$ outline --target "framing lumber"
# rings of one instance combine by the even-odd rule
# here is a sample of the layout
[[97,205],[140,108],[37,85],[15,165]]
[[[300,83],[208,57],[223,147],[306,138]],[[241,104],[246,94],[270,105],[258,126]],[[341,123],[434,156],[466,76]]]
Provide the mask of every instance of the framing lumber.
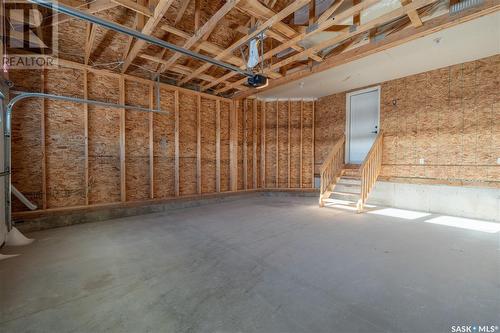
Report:
[[[89,205],[89,146],[88,148],[89,140],[89,126],[88,119],[89,121],[88,108],[88,104],[84,102],[83,106],[84,112],[83,111],[84,134],[84,179],[85,205]],[[88,73],[85,69],[83,72],[83,98],[88,100]]]
[[277,99],[275,103],[276,113],[276,143],[275,141],[276,147],[276,156],[275,183],[275,187],[279,189],[279,102]]
[[220,102],[218,99],[216,102],[216,192],[220,194],[221,188],[221,160],[220,162],[221,154],[221,149],[220,144],[221,146],[221,113]]
[[89,61],[91,56],[92,50],[96,35],[97,27],[97,26],[91,23],[87,23],[87,37],[85,45],[85,57],[84,61],[87,65]]
[[[460,24],[495,12],[500,10],[500,4],[494,0],[485,0],[482,4],[451,16],[447,14],[441,15],[427,21],[421,26],[417,28],[413,27],[409,27],[392,34],[377,42],[370,43],[329,58],[312,68],[295,72],[290,74],[286,77],[270,81],[268,86],[259,90],[260,92],[274,88],[283,85],[292,81],[301,79],[306,77],[356,60],[370,55],[405,43]],[[245,98],[252,95],[258,91],[255,89],[250,89],[235,95],[234,98]]]
[[312,179],[311,188],[315,188],[315,111],[316,105],[315,101],[313,101],[312,110],[312,136],[311,141],[312,139],[311,152],[311,156],[312,156],[311,160],[311,164],[312,172],[311,170],[312,176],[311,174]]
[[266,188],[266,157],[265,159],[266,153],[266,105],[264,101],[261,101],[261,186],[262,188]]
[[196,157],[197,155],[196,162],[196,175],[197,193],[201,195],[202,189],[202,178],[201,171],[202,173],[201,156],[201,101],[201,97],[202,96],[198,95],[197,102],[197,106],[196,115],[197,119],[196,123],[197,135]]
[[230,140],[229,144],[230,160],[230,191],[237,191],[237,187],[238,183],[237,181],[238,173],[237,149],[238,141],[238,120],[237,111],[235,105],[236,101],[232,101],[230,105]]
[[[190,1],[191,0],[185,0],[182,5],[183,6],[178,9],[177,15],[173,24],[173,26],[175,26],[179,23],[187,9],[189,5]],[[167,51],[167,49],[163,49],[160,54],[159,58],[164,59],[164,57]],[[158,64],[156,68],[156,72],[159,73],[161,66],[161,64]]]
[[[40,113],[41,111],[40,120],[41,118],[40,124],[40,128],[41,144],[40,142],[42,153],[41,169],[42,177],[42,205],[43,209],[47,209],[47,172],[46,143],[46,110],[45,105],[46,99],[42,99]],[[42,72],[42,83],[41,92],[45,94],[46,88],[46,71],[45,68]]]
[[247,130],[248,132],[247,125],[248,105],[248,100],[243,100],[242,119],[243,117],[243,182],[243,186],[244,190],[247,190],[248,186],[248,158],[247,153],[248,155],[247,138]]
[[[120,109],[120,171],[120,185],[121,201],[124,202],[126,201],[126,150],[125,144],[126,130],[125,117],[126,119],[125,109]],[[120,76],[119,81],[119,104],[125,105],[125,78]]]
[[287,153],[288,159],[288,174],[287,178],[288,184],[288,188],[292,187],[291,186],[291,180],[290,176],[291,172],[291,134],[290,129],[291,121],[290,116],[291,118],[291,102],[289,99],[287,104],[288,106],[288,129],[287,127],[288,135],[288,149]]
[[[422,25],[423,24],[417,11],[418,10],[412,10],[407,13],[408,17],[410,18],[411,22],[414,27],[418,27]],[[412,2],[412,0],[400,0],[401,4],[404,6],[407,4]]]
[[130,0],[109,0],[112,2],[116,4],[120,5],[133,11],[144,16],[149,17],[153,16],[152,12],[148,7],[140,5],[139,3],[134,2]]
[[300,176],[299,174],[300,182],[300,188],[304,187],[303,186],[303,115],[304,103],[303,98],[300,102],[300,152],[299,156],[300,162]]
[[257,179],[258,181],[257,156],[257,139],[258,141],[257,132],[258,125],[257,122],[258,120],[257,101],[255,98],[253,101],[253,123],[252,121],[253,127],[253,160],[252,158],[253,163],[252,167],[253,175],[253,188],[256,189],[258,188]]
[[[175,0],[159,0],[159,1],[153,13],[153,16],[150,17],[143,28],[141,32],[144,34],[151,34],[160,22],[163,17],[167,11],[174,1]],[[145,41],[141,40],[137,40],[130,51],[125,60],[122,69],[122,73],[125,73],[128,68],[133,61],[142,49],[146,43]]]
[[179,158],[179,148],[180,150],[179,143],[179,91],[176,90],[174,93],[174,107],[175,119],[174,142],[174,163],[175,173],[174,177],[175,189],[175,196],[180,196],[180,188],[179,167],[180,163]]
[[[225,3],[222,8],[217,11],[202,27],[198,29],[192,37],[187,40],[183,46],[183,48],[188,49],[192,47],[204,36],[210,31],[212,31],[222,18],[237,5],[240,0],[232,0]],[[179,53],[175,53],[167,62],[161,69],[162,72],[168,69],[183,55]]]
[[[115,8],[119,5],[108,0],[96,0],[88,5],[86,8],[81,8],[82,6],[81,2],[64,0],[60,2],[79,10],[88,14],[96,14],[103,11]],[[56,17],[52,24],[55,25],[64,23],[76,18],[74,18],[65,14],[59,14],[55,13]],[[85,6],[85,4],[82,5]]]
[[[150,195],[150,199],[154,199],[154,113],[150,112],[149,115],[149,167]],[[149,105],[150,109],[153,109],[155,104],[154,101],[154,88],[153,83],[150,83],[149,88]],[[159,109],[160,105],[157,105],[156,108]]]
[[[230,55],[238,48],[250,40],[256,37],[263,31],[279,22],[283,19],[311,1],[312,0],[295,0],[292,4],[288,6],[277,14],[273,16],[267,20],[262,24],[253,32],[241,38],[223,51],[222,53],[214,58],[218,60],[224,59]],[[183,84],[194,78],[212,66],[211,64],[204,64],[196,70],[190,75],[185,78],[179,82],[179,86]],[[249,0],[245,0],[244,2],[251,1]],[[204,87],[205,90],[209,88]]]

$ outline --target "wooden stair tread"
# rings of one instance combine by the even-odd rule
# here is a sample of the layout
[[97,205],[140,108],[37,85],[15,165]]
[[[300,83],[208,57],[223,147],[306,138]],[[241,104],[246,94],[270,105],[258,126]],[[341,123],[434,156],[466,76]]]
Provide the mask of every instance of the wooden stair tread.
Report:
[[336,194],[348,196],[358,196],[361,194],[359,193],[350,192],[336,191],[332,191],[331,194]]

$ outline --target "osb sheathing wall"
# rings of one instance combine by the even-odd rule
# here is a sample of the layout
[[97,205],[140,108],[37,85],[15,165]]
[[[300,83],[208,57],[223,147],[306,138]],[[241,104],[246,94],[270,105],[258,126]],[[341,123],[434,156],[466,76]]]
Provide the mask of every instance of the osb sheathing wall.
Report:
[[[159,105],[167,114],[157,114],[52,100],[29,99],[16,106],[13,117],[13,184],[42,209],[52,209],[168,198],[180,196],[264,188],[312,188],[313,134],[314,101],[280,101],[266,102],[250,99],[235,101],[184,90],[162,84],[159,89]],[[154,82],[114,76],[77,69],[11,71],[10,78],[15,84],[14,91],[36,91],[156,109],[158,102],[158,88]],[[25,207],[15,199],[14,211],[25,211]]]
[[[407,181],[430,180],[436,182],[493,186],[497,186],[500,181],[500,166],[496,163],[500,155],[500,87],[499,83],[500,55],[490,57],[381,83],[381,127],[385,133],[383,157],[382,178]],[[317,102],[316,119],[316,172],[332,144],[343,134],[345,126],[345,92],[322,98]],[[422,158],[425,164],[420,164]]]
[[[264,188],[279,188],[284,189],[289,188],[296,189],[313,187],[313,177],[312,168],[314,156],[313,151],[314,144],[313,139],[314,128],[313,124],[315,103],[311,101],[279,100],[281,101],[253,101],[253,108],[250,101],[247,108],[247,119],[249,111],[257,110],[257,116],[253,115],[256,131],[255,136],[250,139],[251,135],[247,135],[247,151],[248,187],[253,183],[249,181],[255,178],[255,182]],[[256,140],[257,145],[252,147],[252,140]],[[252,159],[256,160],[254,168]],[[251,154],[252,149],[256,152]]]
[[[32,99],[25,100],[15,107],[12,120],[13,134],[12,156],[13,164],[13,184],[41,209],[52,209],[101,204],[169,198],[178,196],[231,191],[230,180],[230,112],[235,112],[230,100],[180,89],[162,84],[159,90],[161,110],[169,114],[157,114],[52,100]],[[44,70],[14,70],[10,72],[10,79],[15,85],[13,93],[21,91],[34,91],[151,108],[157,107],[157,87],[152,81],[132,79],[74,69],[50,69]],[[13,211],[25,211],[25,207],[15,199]]]

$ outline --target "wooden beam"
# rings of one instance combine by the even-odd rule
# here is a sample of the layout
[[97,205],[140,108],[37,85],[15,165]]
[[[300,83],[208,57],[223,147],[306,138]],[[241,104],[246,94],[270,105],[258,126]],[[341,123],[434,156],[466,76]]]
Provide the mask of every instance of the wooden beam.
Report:
[[202,177],[201,172],[202,174],[201,147],[201,97],[202,96],[198,95],[197,102],[197,119],[196,123],[197,129],[197,153],[196,151],[197,159],[196,170],[197,170],[196,174],[197,192],[199,194],[201,194],[202,190]]
[[96,35],[97,27],[95,24],[88,23],[87,26],[87,37],[85,45],[85,64],[88,64],[89,61],[91,56],[92,50]]
[[253,189],[257,189],[258,187],[257,181],[258,179],[257,158],[257,129],[258,125],[257,121],[258,121],[257,101],[255,98],[253,101],[253,123],[252,121],[253,127],[252,125],[253,131],[253,160],[252,158],[253,163],[252,167],[253,175]]
[[[126,152],[125,141],[126,137],[125,132],[126,128],[125,119],[126,118],[125,109],[121,109],[120,112],[120,165],[120,185],[121,201],[124,202],[126,201]],[[125,104],[125,80],[122,76],[119,79],[119,103],[123,105]]]
[[300,182],[300,186],[298,187],[302,188],[303,186],[303,111],[304,103],[303,98],[300,103],[300,158],[299,156],[300,162],[300,176],[299,174]]
[[142,15],[148,17],[152,17],[153,15],[152,11],[147,7],[139,4],[130,0],[109,0],[114,3],[122,6]]
[[277,99],[275,104],[276,112],[276,167],[275,171],[276,175],[275,182],[275,187],[278,188],[279,186],[279,102]]
[[221,128],[220,115],[221,111],[220,106],[220,102],[218,99],[216,102],[216,192],[218,193],[222,190],[220,189],[221,181],[221,150],[220,146],[221,142]]
[[[154,199],[154,113],[150,112],[149,115],[149,171],[150,193],[150,199]],[[152,83],[149,86],[149,105],[150,109],[154,109],[154,87]],[[155,109],[159,109],[159,105],[157,105]]]
[[[485,0],[482,4],[451,16],[447,14],[441,15],[428,21],[423,25],[417,28],[411,27],[401,30],[377,42],[371,43],[345,52],[335,56],[331,57],[310,69],[298,71],[290,74],[286,77],[270,81],[268,86],[259,90],[259,92],[265,91],[306,77],[359,59],[428,35],[489,14],[500,10],[500,4],[494,0]],[[245,98],[252,95],[258,91],[256,89],[249,89],[246,91],[238,94],[233,98]]]
[[[58,68],[68,68],[82,70],[87,70],[90,72],[109,77],[113,78],[117,80],[121,77],[129,81],[137,82],[143,84],[148,85],[152,82],[157,85],[157,81],[148,78],[144,78],[127,74],[123,74],[114,72],[110,70],[97,68],[87,65],[63,59],[58,59]],[[196,91],[160,82],[160,86],[166,89],[174,91],[178,91],[183,93],[192,95],[196,95],[200,94],[204,98],[214,100],[229,101],[229,99],[222,97]]]
[[[295,34],[293,38],[277,47],[273,48],[262,56],[260,60],[262,61],[271,58],[280,52],[281,52],[290,48],[295,48],[299,42],[320,32],[331,28],[334,24],[334,22],[339,22],[354,15],[364,9],[368,8],[381,0],[366,0],[361,3],[346,10],[340,13],[333,19],[329,20],[325,19],[320,23],[316,29],[309,32],[304,32],[299,34]],[[203,91],[212,87],[236,75],[235,73],[229,73],[221,78],[207,85],[202,88]],[[266,74],[269,76],[274,74],[274,69],[282,67],[273,65],[271,70],[266,70]],[[315,56],[316,50],[313,52],[308,52],[307,57]],[[234,87],[232,83],[231,86],[223,89],[220,93],[231,89]],[[323,61],[323,59],[313,57],[312,59],[319,62]],[[304,54],[305,50],[301,48],[301,51],[297,54]],[[349,29],[345,29],[346,33]],[[239,85],[241,81],[237,81]]]
[[[282,21],[286,17],[302,7],[303,6],[312,0],[296,0],[291,4],[277,14],[267,20],[259,26],[256,30],[249,34],[241,38],[223,51],[222,53],[215,57],[215,59],[220,60],[225,58],[230,55],[243,44],[256,37],[263,31],[271,26],[276,23]],[[205,64],[196,70],[189,76],[183,79],[178,85],[182,85],[203,72],[211,66],[211,64]]]
[[[176,26],[180,21],[184,15],[185,11],[186,11],[188,6],[189,6],[190,0],[186,0],[182,2],[182,6],[178,9],[177,14],[177,15],[174,21],[173,26]],[[167,49],[163,49],[159,57],[161,59],[163,59],[167,51]],[[159,72],[161,66],[159,63],[156,68],[156,72]]]
[[230,185],[231,191],[237,191],[237,183],[238,172],[237,168],[238,160],[237,162],[238,155],[237,157],[238,123],[237,114],[235,106],[236,101],[232,101],[230,108],[230,144],[229,148],[230,152]]
[[291,135],[290,128],[291,124],[290,120],[291,112],[291,102],[292,101],[288,100],[288,130],[287,128],[288,134],[288,150],[287,154],[288,158],[288,188],[292,187],[291,186],[291,176],[290,178],[291,170],[291,145]]
[[311,174],[312,179],[312,183],[311,187],[314,188],[315,186],[315,138],[315,101],[313,101],[312,104],[312,130],[312,151],[311,153],[312,157],[311,161],[312,169],[312,176]]
[[248,190],[248,159],[247,152],[248,154],[247,139],[247,130],[248,132],[247,126],[247,122],[248,106],[247,104],[248,100],[243,100],[242,119],[243,117],[243,176],[244,190]]
[[[222,8],[217,11],[202,27],[198,29],[192,37],[187,40],[183,46],[184,49],[189,49],[195,45],[204,35],[213,30],[220,20],[230,11],[237,5],[240,0],[230,0],[224,4]],[[167,64],[162,66],[161,71],[165,71],[177,61],[182,55],[179,53],[175,53],[168,61],[167,59]]]
[[[89,146],[88,148],[89,139],[88,108],[88,104],[84,102],[83,107],[84,137],[84,177],[85,205],[89,205]],[[88,73],[85,69],[83,72],[83,98],[87,100],[88,98]]]
[[[206,41],[201,41],[199,44],[199,49],[204,51],[214,56],[215,56],[224,51],[224,49],[213,43]],[[193,35],[190,34],[171,26],[167,25],[163,25],[161,28],[166,31],[175,35],[182,38],[187,39],[192,38]],[[226,61],[237,66],[243,66],[244,64],[241,58],[233,55],[226,57],[225,61]]]
[[179,111],[179,91],[176,90],[174,93],[174,108],[175,118],[174,141],[174,155],[175,173],[174,177],[175,189],[175,196],[180,196],[180,189],[179,166]]
[[[80,2],[75,2],[67,3],[70,1],[61,1],[61,3],[79,10],[85,13],[90,14],[96,14],[103,11],[107,10],[112,9],[119,5],[108,0],[96,0],[91,3],[85,8],[80,8],[81,4]],[[65,14],[56,14],[56,18],[52,21],[51,25],[56,25],[67,22],[75,18],[72,17]]]
[[[184,75],[188,75],[192,73],[192,68],[178,64],[175,64],[169,68],[169,72],[170,71]],[[167,64],[167,61],[150,55],[144,54],[140,54],[139,57],[147,60],[156,62],[162,64]],[[206,74],[199,74],[198,78],[208,82],[212,82],[212,81],[216,80],[216,78],[208,75]],[[247,88],[243,86],[240,85],[235,87],[235,89],[242,90],[246,90]]]
[[[41,99],[40,120],[40,128],[41,144],[40,142],[42,153],[41,151],[41,155],[42,161],[41,162],[42,184],[42,208],[47,210],[47,174],[46,170],[47,166],[46,149],[46,110],[45,105],[46,99]],[[44,68],[42,71],[42,81],[41,92],[44,93],[46,92],[46,71]]]
[[200,29],[201,11],[201,0],[194,0],[195,2],[194,22],[194,30],[195,32],[199,30]]
[[321,24],[332,17],[332,16],[335,12],[345,1],[346,0],[338,0],[334,2],[331,7],[326,10],[321,14],[317,20],[317,24]]
[[[307,49],[302,52],[287,58],[272,66],[266,71],[272,71],[275,69],[301,59],[307,55],[314,52],[318,52],[326,48],[331,46],[368,31],[373,28],[407,14],[410,10],[414,10],[438,1],[436,0],[416,0],[413,2],[403,7],[394,10],[357,27],[356,31],[345,33],[327,40]],[[359,5],[365,4],[365,1]]]
[[[423,24],[417,11],[418,10],[412,10],[407,13],[408,17],[409,17],[411,22],[414,27],[418,27],[422,25]],[[404,6],[413,1],[411,0],[400,0],[401,4]]]
[[261,186],[262,188],[266,188],[266,105],[264,101],[261,101]]
[[[158,4],[153,12],[153,16],[149,18],[141,32],[147,35],[151,34],[160,22],[163,17],[167,11],[174,1],[175,0],[159,0]],[[128,68],[133,61],[142,49],[146,43],[145,41],[141,40],[137,40],[128,55],[123,64],[122,73],[125,73]]]

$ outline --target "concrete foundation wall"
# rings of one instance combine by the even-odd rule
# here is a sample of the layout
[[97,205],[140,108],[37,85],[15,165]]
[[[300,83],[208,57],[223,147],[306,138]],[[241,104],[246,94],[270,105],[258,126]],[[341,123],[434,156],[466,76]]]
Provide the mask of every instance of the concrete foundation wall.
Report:
[[486,188],[464,187],[441,185],[427,185],[399,183],[379,181],[370,195],[368,201],[369,204],[388,206],[397,208],[408,209],[464,217],[496,221],[500,221],[500,189],[492,188]]

